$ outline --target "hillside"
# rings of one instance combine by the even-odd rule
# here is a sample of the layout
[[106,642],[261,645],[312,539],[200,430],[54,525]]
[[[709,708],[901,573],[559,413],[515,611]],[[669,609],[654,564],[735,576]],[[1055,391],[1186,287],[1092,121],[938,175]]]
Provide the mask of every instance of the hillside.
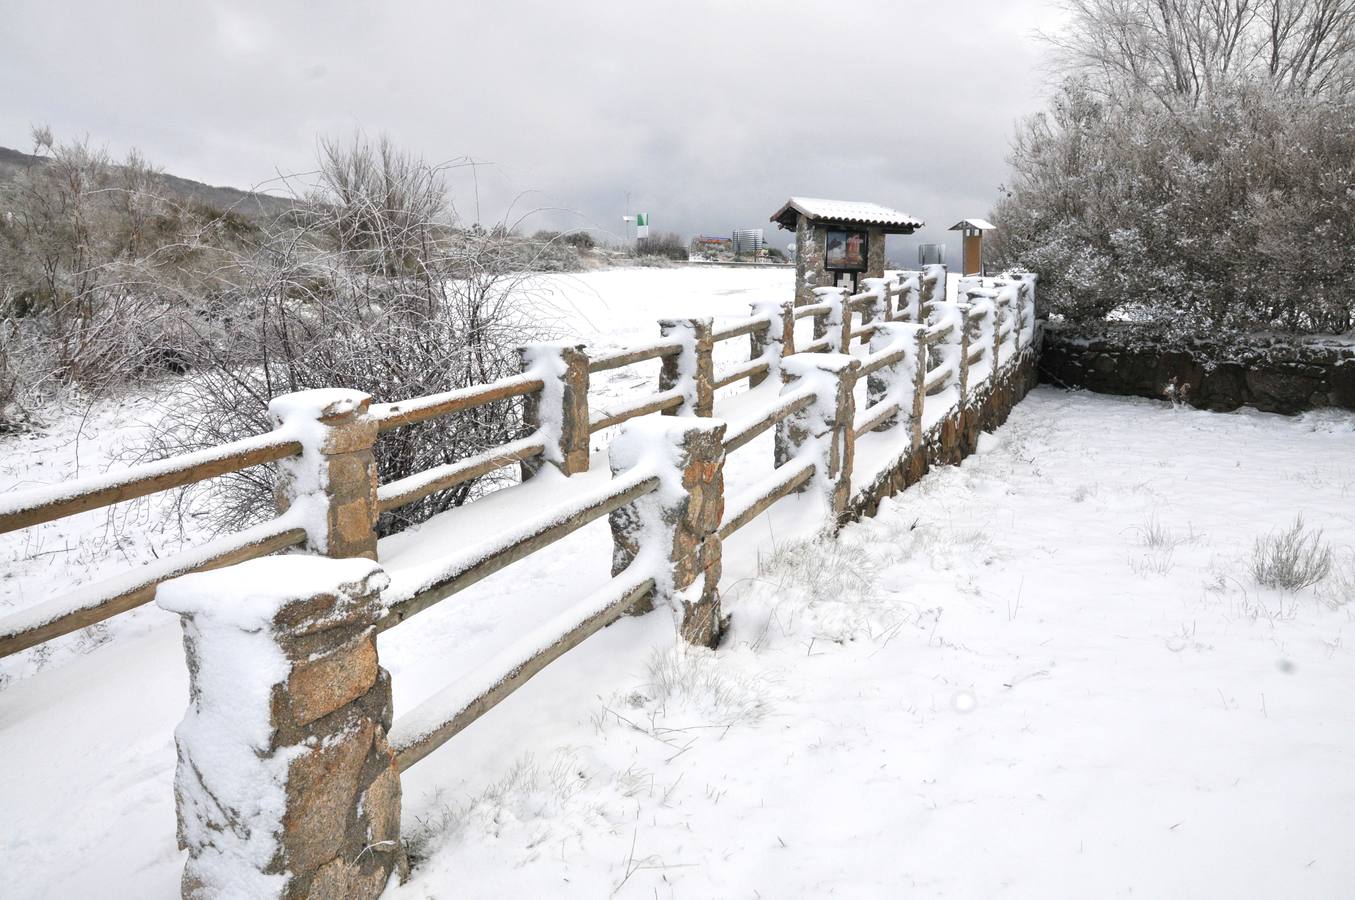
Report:
[[[251,219],[268,219],[287,212],[294,206],[291,199],[246,191],[231,187],[211,185],[167,173],[160,173],[157,177],[164,187],[165,194],[197,202],[221,210],[232,210]],[[0,184],[12,180],[20,171],[31,166],[46,164],[42,157],[0,146]]]

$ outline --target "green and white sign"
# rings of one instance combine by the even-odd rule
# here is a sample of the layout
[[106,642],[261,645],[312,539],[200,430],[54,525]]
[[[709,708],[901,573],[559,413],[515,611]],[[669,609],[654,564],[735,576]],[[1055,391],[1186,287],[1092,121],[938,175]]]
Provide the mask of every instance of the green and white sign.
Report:
[[647,238],[649,235],[649,217],[647,213],[637,213],[636,218],[636,235],[637,239],[642,238]]

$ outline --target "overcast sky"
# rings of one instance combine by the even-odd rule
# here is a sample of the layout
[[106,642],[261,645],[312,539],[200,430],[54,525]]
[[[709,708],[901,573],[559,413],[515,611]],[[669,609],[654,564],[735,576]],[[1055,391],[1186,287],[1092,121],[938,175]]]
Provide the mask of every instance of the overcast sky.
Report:
[[[211,183],[247,187],[313,167],[316,136],[383,132],[432,162],[469,156],[486,164],[458,172],[453,185],[462,221],[497,222],[518,194],[516,210],[542,209],[524,227],[584,227],[619,236],[625,204],[650,214],[655,230],[727,235],[735,227],[767,227],[769,215],[791,194],[880,202],[927,220],[925,239],[959,243],[942,230],[961,217],[986,214],[1005,175],[1004,160],[1014,122],[1039,108],[1048,89],[1035,29],[1057,27],[1052,4],[1035,0],[975,0],[971,2],[645,2],[641,0],[437,2],[190,2],[186,0],[0,0],[0,145],[28,151],[30,124],[49,123],[61,138],[86,134],[118,155],[135,146],[168,172]],[[899,242],[890,255],[911,263],[913,241]]]

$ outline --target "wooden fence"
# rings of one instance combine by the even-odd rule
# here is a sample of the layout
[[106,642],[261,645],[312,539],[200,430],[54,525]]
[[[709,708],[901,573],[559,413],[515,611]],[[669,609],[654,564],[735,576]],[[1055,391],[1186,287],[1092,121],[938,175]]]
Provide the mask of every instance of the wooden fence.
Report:
[[[716,326],[711,319],[664,319],[657,342],[595,354],[583,346],[545,345],[523,348],[521,375],[428,397],[381,403],[355,391],[321,390],[279,397],[270,406],[277,427],[268,434],[108,475],[9,495],[0,500],[0,532],[12,531],[261,465],[279,466],[279,513],[266,522],[0,619],[0,657],[14,654],[147,603],[167,580],[295,549],[316,557],[377,560],[377,515],[505,467],[517,465],[528,479],[548,465],[571,477],[588,472],[591,436],[621,425],[610,449],[611,478],[593,478],[554,508],[453,552],[415,577],[391,578],[369,599],[373,637],[599,519],[608,516],[615,546],[612,581],[577,607],[579,615],[473,686],[448,691],[385,726],[395,773],[415,765],[569,649],[628,612],[666,603],[681,611],[681,635],[690,642],[715,646],[724,624],[717,591],[722,543],[791,493],[821,492],[828,528],[875,509],[880,500],[916,481],[931,464],[954,463],[973,449],[979,430],[995,428],[1032,384],[1038,335],[1032,274],[960,282],[959,302],[947,303],[944,266],[867,280],[861,294],[820,287],[812,305],[755,304],[749,317]],[[377,484],[373,447],[379,433],[516,397],[524,398],[526,430],[520,440],[389,483]],[[657,390],[605,411],[590,411],[590,375],[659,359]],[[723,458],[773,430],[775,469],[756,483],[725,488]],[[735,420],[714,419],[717,391],[743,383],[762,388],[756,408]],[[748,359],[717,372],[714,347],[747,339]],[[797,346],[796,322],[812,319],[811,339]],[[857,410],[857,385],[864,379],[866,402]],[[668,454],[642,452],[660,444]]]

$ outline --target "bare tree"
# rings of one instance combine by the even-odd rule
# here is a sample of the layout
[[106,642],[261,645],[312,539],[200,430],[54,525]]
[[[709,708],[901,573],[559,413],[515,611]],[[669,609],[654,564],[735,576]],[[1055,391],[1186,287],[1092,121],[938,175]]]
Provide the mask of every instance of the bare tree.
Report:
[[1184,99],[1194,104],[1220,86],[1247,80],[1260,81],[1298,93],[1343,96],[1355,91],[1355,0],[1066,0],[1067,30],[1046,37],[1057,48],[1067,69],[1087,77],[1109,97],[1119,96],[1125,87],[1148,93],[1167,104]]

